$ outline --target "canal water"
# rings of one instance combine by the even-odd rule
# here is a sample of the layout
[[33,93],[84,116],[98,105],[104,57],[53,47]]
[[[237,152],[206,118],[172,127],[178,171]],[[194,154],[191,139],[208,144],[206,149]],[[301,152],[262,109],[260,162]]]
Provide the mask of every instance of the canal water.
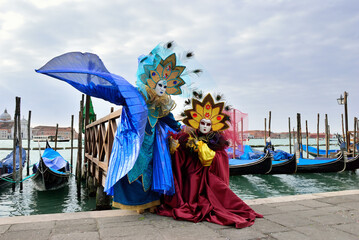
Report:
[[[318,174],[263,175],[252,175],[234,176],[230,177],[230,187],[239,197],[245,200],[250,199],[313,193],[359,189],[359,170],[355,172],[350,172]],[[81,189],[77,189],[77,185],[74,176],[72,176],[67,187],[54,191],[39,191],[35,190],[31,178],[23,181],[23,191],[19,192],[19,186],[16,186],[16,192],[12,191],[11,183],[8,187],[0,188],[0,217],[13,216],[33,215],[40,214],[73,212],[90,211],[95,208],[95,198],[87,196],[87,193],[83,183]],[[70,142],[61,142],[57,145],[59,149],[58,151],[64,158],[70,161],[71,153],[69,149],[63,149],[70,147]],[[289,152],[289,144],[288,139],[272,139],[272,143],[279,149]],[[30,166],[39,160],[39,150],[30,150]],[[258,151],[264,149],[260,145],[264,144],[264,139],[251,139],[247,144],[257,146]],[[0,148],[11,148],[13,144],[11,140],[0,140]],[[4,158],[12,150],[0,150],[0,159]],[[30,149],[38,148],[38,143],[31,141]],[[76,161],[77,149],[74,149],[73,154],[74,163]],[[315,146],[316,140],[311,138],[309,143]],[[330,149],[338,149],[334,141]],[[27,148],[27,140],[23,142],[23,147]],[[41,147],[45,147],[45,143],[40,143]],[[74,141],[74,146],[77,146],[77,141]],[[324,145],[324,140],[319,143]],[[26,174],[26,170],[24,170],[24,177]],[[54,147],[54,142],[51,146]],[[30,174],[32,173],[30,167]]]

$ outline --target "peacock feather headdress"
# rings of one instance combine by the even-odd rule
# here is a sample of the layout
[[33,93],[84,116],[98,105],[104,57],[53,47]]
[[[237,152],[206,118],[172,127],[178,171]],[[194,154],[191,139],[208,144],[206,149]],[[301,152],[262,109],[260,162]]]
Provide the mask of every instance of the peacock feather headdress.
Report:
[[151,70],[151,67],[145,66],[146,69],[148,67],[149,76],[146,80],[147,85],[153,89],[154,89],[159,81],[164,80],[167,82],[167,86],[166,93],[170,95],[178,95],[182,93],[181,89],[180,87],[185,84],[184,80],[181,77],[182,72],[185,70],[185,66],[176,66],[176,57],[175,52],[168,57],[160,62],[154,70]]
[[193,52],[185,51],[179,47],[173,42],[169,42],[167,43],[158,45],[147,55],[143,55],[139,57],[139,64],[137,74],[137,86],[140,88],[141,92],[147,87],[154,89],[159,81],[165,80],[167,86],[166,93],[169,95],[181,95],[183,92],[183,84],[188,87],[192,84],[191,77],[192,73],[196,75],[200,74],[203,70],[199,69],[193,69]]
[[[203,118],[211,121],[212,125],[212,131],[222,131],[227,129],[230,127],[226,122],[230,120],[228,115],[223,112],[226,103],[222,102],[215,103],[215,102],[211,94],[207,94],[202,101],[198,100],[195,98],[192,99],[192,108],[184,111],[185,118],[183,121],[183,123],[195,129],[199,129],[200,122]],[[194,94],[197,98],[201,98],[202,94]]]

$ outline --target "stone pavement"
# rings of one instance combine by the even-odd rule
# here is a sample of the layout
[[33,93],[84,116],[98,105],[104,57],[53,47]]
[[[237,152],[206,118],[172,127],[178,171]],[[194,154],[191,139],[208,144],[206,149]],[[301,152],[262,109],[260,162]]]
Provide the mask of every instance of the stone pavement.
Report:
[[359,240],[359,190],[351,190],[347,191],[313,194],[250,200],[245,202],[258,212],[264,215],[264,219],[257,219],[253,226],[242,229],[235,229],[234,227],[222,226],[206,222],[197,223],[178,221],[169,218],[147,213],[140,215],[133,211],[115,210],[56,214],[13,217],[0,218],[0,240],[40,240],[45,239],[58,240],[62,239],[87,240],[144,239],[193,239],[197,240],[206,239],[220,240],[225,239],[247,239],[292,240],[323,239],[328,240],[335,239],[346,240]]

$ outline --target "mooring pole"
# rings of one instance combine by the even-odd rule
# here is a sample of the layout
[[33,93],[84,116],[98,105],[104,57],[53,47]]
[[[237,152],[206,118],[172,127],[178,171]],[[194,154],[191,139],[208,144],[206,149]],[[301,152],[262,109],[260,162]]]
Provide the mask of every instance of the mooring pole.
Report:
[[[237,131],[237,127],[238,127],[236,123],[236,113],[234,108],[233,111],[233,133],[236,133]],[[233,146],[233,159],[237,158],[236,157],[235,154],[236,148],[236,144],[237,144],[235,140],[234,140],[232,144]],[[111,112],[113,112],[113,108],[111,108]]]
[[355,157],[356,151],[356,135],[357,131],[356,133],[357,123],[357,119],[358,118],[354,117],[354,137],[353,141],[354,139],[353,148],[353,157]]
[[[89,123],[89,119],[90,103],[90,96],[88,95],[86,95],[85,113],[85,119],[84,124],[85,126],[83,127],[84,131],[84,151],[85,153],[88,152],[88,135],[87,137],[86,127]],[[84,164],[87,161],[85,155],[84,157]],[[84,176],[86,180],[87,177],[88,176]]]
[[[19,148],[19,163],[20,181],[19,179],[20,185],[20,192],[22,192],[23,188],[23,182],[22,184],[23,176],[23,167],[22,150],[22,136],[21,125],[21,121],[20,117],[21,115],[20,113],[21,109],[20,105],[21,103],[21,99],[19,96],[19,106],[17,118],[18,126],[18,130]],[[14,171],[16,168],[16,164],[14,167]]]
[[267,126],[266,121],[267,120],[265,117],[264,122],[264,146],[266,146],[266,124]]
[[16,104],[14,118],[14,127],[13,144],[13,169],[12,178],[13,176],[12,190],[15,191],[16,183],[16,153],[17,147],[16,143],[17,139],[17,129],[18,131],[17,122],[17,117],[19,110],[20,106],[20,98],[18,97],[16,97]]
[[73,171],[73,145],[74,129],[74,115],[71,115],[71,159],[70,157],[71,161],[70,159],[71,165],[71,174]]
[[309,141],[308,130],[308,124],[306,119],[306,139],[307,153],[307,158],[309,158],[309,148],[308,150],[309,146],[309,142],[308,139]]
[[241,150],[243,153],[244,149],[244,132],[243,121],[243,117],[241,117]]
[[57,145],[58,131],[58,124],[56,124],[55,137],[55,149],[53,150],[57,151]]
[[342,131],[343,141],[346,142],[346,135],[344,129],[344,119],[343,114],[341,114],[342,126]]
[[320,115],[318,112],[317,117],[317,156],[319,156],[319,127]]
[[329,151],[328,146],[328,118],[326,113],[325,115],[325,135],[326,151],[326,158],[328,158],[328,149]]
[[30,156],[30,148],[31,132],[31,111],[29,111],[28,120],[28,127],[27,125],[28,133],[28,144],[27,159],[27,176],[29,176],[29,172]]
[[295,149],[296,136],[296,132],[294,126],[292,131],[293,135],[293,145],[294,149],[293,153],[296,154]]
[[269,111],[269,116],[268,131],[268,135],[270,138],[271,134],[271,111]]
[[350,139],[350,138],[348,130],[348,111],[347,104],[348,94],[345,90],[344,95],[344,100],[345,116],[345,127],[347,143],[347,150],[349,153]]
[[83,116],[84,94],[82,94],[82,99],[80,103],[79,120],[79,126],[78,145],[78,152],[77,161],[76,174],[77,184],[79,187],[81,182],[82,164],[82,140]]
[[291,137],[291,130],[290,121],[290,117],[288,117],[288,121],[289,131],[289,144],[290,154],[292,154],[292,150]]
[[304,156],[302,154],[302,148],[301,133],[301,117],[300,113],[297,113],[297,138],[298,148],[300,155],[300,157]]

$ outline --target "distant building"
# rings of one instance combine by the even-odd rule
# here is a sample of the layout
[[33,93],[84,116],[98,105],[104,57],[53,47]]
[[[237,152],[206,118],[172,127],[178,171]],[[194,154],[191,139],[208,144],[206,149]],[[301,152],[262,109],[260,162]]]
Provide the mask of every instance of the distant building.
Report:
[[[264,132],[263,130],[251,130],[247,131],[249,138],[260,139],[264,138],[265,133]],[[274,139],[284,139],[289,138],[289,133],[287,132],[281,132],[277,133],[275,132],[271,132],[271,138]],[[310,139],[311,138],[317,138],[317,133],[308,133]],[[291,138],[297,137],[297,135],[296,131],[292,131],[294,132],[291,132]],[[325,137],[325,133],[319,133],[319,137],[320,139],[324,139]],[[302,132],[302,137],[303,139],[306,138],[306,133],[304,132]],[[268,132],[267,130],[266,135],[268,138]],[[333,137],[332,133],[329,137]]]
[[[33,135],[34,137],[43,136],[49,137],[51,136],[55,136],[56,134],[56,127],[52,126],[37,126],[33,128]],[[58,139],[71,139],[71,127],[59,127],[58,130]],[[76,139],[78,137],[78,133],[73,128],[74,135],[74,139]]]
[[[7,109],[5,109],[4,114],[3,112],[0,116],[0,139],[13,139],[14,133],[14,120],[11,119],[11,115],[7,112]],[[28,122],[24,117],[20,120],[21,126],[21,138],[24,139],[28,139]],[[32,130],[30,127],[30,139],[32,136]]]

